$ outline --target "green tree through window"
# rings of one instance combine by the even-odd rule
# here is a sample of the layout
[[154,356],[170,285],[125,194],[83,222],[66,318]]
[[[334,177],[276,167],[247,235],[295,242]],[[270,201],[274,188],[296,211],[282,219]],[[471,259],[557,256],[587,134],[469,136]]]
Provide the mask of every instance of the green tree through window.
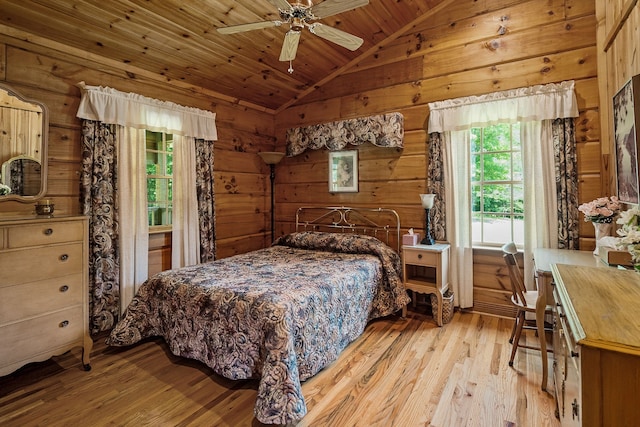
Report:
[[522,154],[520,138],[520,124],[501,124],[483,128],[472,128],[471,133],[471,147],[472,237],[474,245],[499,245],[511,241],[522,246],[524,242],[524,196]]
[[147,184],[148,215],[150,227],[169,226],[172,224],[172,185],[173,163],[173,135],[156,132],[146,131],[146,162]]

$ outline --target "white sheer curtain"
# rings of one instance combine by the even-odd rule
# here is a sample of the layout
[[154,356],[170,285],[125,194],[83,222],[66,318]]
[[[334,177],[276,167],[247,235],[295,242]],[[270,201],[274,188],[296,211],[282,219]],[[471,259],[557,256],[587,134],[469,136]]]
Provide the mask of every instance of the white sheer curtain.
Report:
[[577,117],[578,113],[573,80],[561,83],[535,86],[477,96],[460,98],[430,103],[429,133],[437,132],[443,134],[444,149],[445,195],[447,237],[451,245],[451,274],[454,293],[458,295],[456,303],[461,307],[471,307],[473,303],[473,274],[469,183],[470,178],[469,151],[469,130],[473,127],[484,127],[501,123],[521,122],[521,141],[523,148],[525,199],[525,274],[530,286],[533,275],[531,263],[531,250],[536,247],[549,247],[558,241],[551,236],[556,232],[557,214],[555,198],[555,177],[551,121],[557,118]]
[[120,238],[119,242],[120,262],[120,313],[122,314],[131,301],[140,286],[148,276],[148,220],[146,180],[138,178],[146,175],[145,131],[128,127],[118,126],[117,151],[118,190],[117,194],[119,209],[119,218]]
[[195,139],[191,137],[184,137],[174,134],[174,156],[173,171],[174,177],[180,177],[179,181],[174,179],[173,190],[173,214],[172,237],[172,268],[200,263],[199,225],[197,199],[195,195],[196,187],[196,168]]
[[[444,132],[443,137],[444,152],[443,157],[443,168],[445,184],[445,222],[447,238],[451,244],[450,257],[450,279],[454,294],[454,305],[464,308],[473,306],[473,260],[471,230],[471,206],[469,173],[470,169],[470,133],[465,131],[456,131],[454,132]],[[453,150],[454,146],[460,149]],[[456,141],[456,145],[451,141]]]
[[557,248],[558,240],[558,211],[556,191],[554,146],[551,126],[552,119],[538,121],[521,122],[521,132],[523,167],[525,231],[524,238],[525,285],[530,289],[534,288],[533,256],[532,251],[536,248]]
[[77,114],[79,118],[119,125],[117,162],[119,185],[118,199],[120,228],[119,241],[121,265],[120,286],[121,312],[127,307],[140,285],[148,277],[148,224],[146,182],[146,160],[144,130],[174,134],[173,210],[172,241],[172,268],[199,263],[199,224],[198,219],[195,168],[195,137],[210,141],[217,140],[217,132],[215,124],[215,113],[146,97],[132,93],[124,93],[108,87],[90,86],[81,82],[82,97]]

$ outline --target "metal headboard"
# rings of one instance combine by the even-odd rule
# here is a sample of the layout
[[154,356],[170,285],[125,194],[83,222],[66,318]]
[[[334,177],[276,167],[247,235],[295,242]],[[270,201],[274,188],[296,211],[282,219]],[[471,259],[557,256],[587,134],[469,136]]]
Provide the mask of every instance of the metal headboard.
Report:
[[342,207],[299,207],[296,213],[296,231],[323,231],[361,234],[374,236],[392,247],[396,246],[396,250],[400,253],[401,242],[400,233],[400,218],[395,210],[383,208],[355,208],[340,206]]

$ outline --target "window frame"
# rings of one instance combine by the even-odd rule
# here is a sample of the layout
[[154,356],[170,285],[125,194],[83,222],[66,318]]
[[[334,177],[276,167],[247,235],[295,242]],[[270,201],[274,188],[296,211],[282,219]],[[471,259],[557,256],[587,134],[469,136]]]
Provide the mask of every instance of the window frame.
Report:
[[[470,163],[469,183],[470,187],[469,198],[471,225],[470,229],[471,235],[471,245],[475,248],[497,248],[506,242],[486,241],[486,219],[502,217],[509,221],[509,234],[506,238],[510,241],[515,242],[518,248],[524,248],[524,224],[525,220],[524,205],[524,170],[522,145],[519,135],[520,122],[514,123],[502,123],[489,126],[477,127],[469,129],[470,139],[469,149]],[[509,170],[509,179],[486,179],[485,156],[490,155],[498,155],[503,153],[508,154]],[[508,208],[503,211],[485,211],[485,205],[486,201],[485,192],[488,186],[508,186],[509,198]],[[508,140],[508,148],[485,150],[485,133],[488,128],[509,125]],[[479,130],[479,139],[477,143],[472,143],[474,130]],[[522,223],[522,229],[518,232],[515,225],[519,219]],[[479,210],[475,210],[475,198],[479,198]],[[522,205],[520,213],[516,207],[519,201]],[[521,188],[520,198],[517,197],[517,187]],[[517,234],[522,234],[522,241],[518,241]],[[516,156],[519,157],[519,165],[516,165]],[[480,157],[478,162],[474,161],[476,157]],[[480,236],[479,240],[475,237],[476,233]],[[480,230],[476,232],[476,227],[480,227]],[[476,171],[476,164],[480,165]],[[519,173],[519,179],[515,179]]]
[[[174,154],[173,147],[173,134],[145,130],[145,146],[146,166],[145,175],[147,192],[146,197],[147,209],[149,228],[149,233],[153,233],[164,232],[172,230],[173,210],[173,158]],[[149,187],[149,180],[163,181],[166,181],[166,197],[159,201],[156,194],[156,200],[150,200]],[[157,208],[166,210],[163,216],[168,215],[170,223],[151,225],[152,211],[152,204],[159,204],[165,206]],[[149,159],[150,155],[157,156],[158,163],[152,163],[156,165],[161,165],[160,169],[166,173],[170,163],[171,171],[171,175],[158,173],[149,173]],[[149,133],[156,136],[161,136],[161,147],[149,148]]]

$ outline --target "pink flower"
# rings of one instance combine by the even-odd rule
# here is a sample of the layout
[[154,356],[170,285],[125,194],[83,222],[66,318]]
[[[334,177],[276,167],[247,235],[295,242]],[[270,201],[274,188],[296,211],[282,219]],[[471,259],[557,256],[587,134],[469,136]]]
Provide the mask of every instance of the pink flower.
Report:
[[609,197],[601,197],[587,203],[582,204],[577,209],[585,215],[584,220],[594,222],[612,222],[613,218],[617,215],[621,208],[621,204],[616,196]]

